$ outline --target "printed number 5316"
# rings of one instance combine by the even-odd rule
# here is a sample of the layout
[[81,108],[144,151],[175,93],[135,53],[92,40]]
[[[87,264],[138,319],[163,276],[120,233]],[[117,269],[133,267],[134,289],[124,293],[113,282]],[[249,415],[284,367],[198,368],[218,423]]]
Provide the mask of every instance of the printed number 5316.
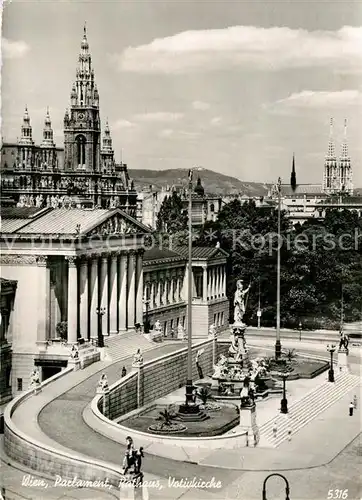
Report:
[[329,490],[328,493],[327,499],[329,500],[342,499],[344,500],[348,498],[348,489],[342,490],[337,489],[333,490]]

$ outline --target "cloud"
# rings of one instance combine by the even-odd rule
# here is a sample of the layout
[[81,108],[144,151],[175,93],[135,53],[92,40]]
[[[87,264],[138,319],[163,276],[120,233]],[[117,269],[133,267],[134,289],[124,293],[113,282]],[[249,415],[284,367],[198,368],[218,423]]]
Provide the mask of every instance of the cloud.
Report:
[[149,112],[151,113],[138,114],[134,115],[134,119],[141,122],[172,122],[180,120],[183,116],[183,114],[174,112],[175,113],[169,112]]
[[331,108],[353,106],[358,106],[362,105],[362,92],[358,90],[328,91],[314,91],[306,90],[301,92],[292,94],[286,98],[277,101],[269,106],[271,111],[277,111],[280,109],[317,108]]
[[12,41],[2,37],[2,54],[4,58],[10,59],[21,58],[25,56],[29,52],[30,48],[26,42],[22,41]]
[[171,74],[220,70],[232,67],[244,67],[262,70],[279,70],[287,68],[322,67],[352,72],[361,71],[362,55],[362,27],[345,26],[336,31],[309,31],[301,29],[296,30],[285,27],[264,28],[251,26],[235,26],[222,29],[214,29],[182,32],[169,37],[153,39],[149,44],[126,48],[122,54],[112,56],[120,70],[134,72]]
[[210,109],[210,104],[202,101],[193,101],[192,105],[193,109],[198,110],[204,111]]
[[219,125],[221,123],[222,119],[222,118],[218,116],[219,117],[215,117],[210,120],[210,124],[214,126]]
[[135,124],[127,120],[123,119],[119,119],[111,125],[111,128],[116,130],[119,129],[131,128],[135,126]]

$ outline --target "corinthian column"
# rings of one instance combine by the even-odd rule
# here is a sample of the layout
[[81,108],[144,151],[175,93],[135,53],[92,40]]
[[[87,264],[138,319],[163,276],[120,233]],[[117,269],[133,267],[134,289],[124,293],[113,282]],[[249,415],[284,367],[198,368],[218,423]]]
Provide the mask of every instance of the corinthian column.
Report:
[[66,257],[68,264],[68,313],[67,317],[68,335],[68,343],[74,344],[77,343],[77,328],[78,306],[78,297],[77,272],[76,257]]
[[118,279],[119,277],[118,290],[119,293],[118,298],[118,331],[123,331],[127,329],[127,286],[128,264],[128,258],[126,253],[121,252],[118,264],[119,266]]
[[105,314],[101,316],[102,326],[102,334],[105,335],[109,334],[108,323],[109,308],[108,299],[108,282],[107,278],[108,272],[108,257],[106,254],[101,256],[101,262],[99,280],[100,302],[100,307],[104,307],[106,309]]
[[38,269],[37,276],[37,282],[36,284],[38,297],[37,298],[37,316],[38,320],[37,325],[37,343],[44,343],[47,341],[49,325],[49,313],[50,271],[47,265],[47,257],[43,256],[39,256],[36,260]]
[[98,307],[99,303],[99,299],[98,276],[98,255],[92,255],[91,266],[90,291],[90,335],[92,339],[97,339],[98,331],[98,317],[96,311]]
[[136,323],[143,324],[143,264],[143,257],[141,253],[138,253],[136,257]]
[[207,300],[207,289],[208,291],[207,282],[207,265],[203,266],[203,301],[206,302]]
[[128,275],[128,297],[127,295],[128,306],[127,310],[128,314],[128,321],[127,328],[134,328],[135,322],[135,278],[136,256],[134,251],[129,252]]
[[118,308],[117,299],[117,254],[112,253],[111,256],[110,268],[109,281],[109,288],[110,294],[109,307],[110,329],[110,333],[117,333],[118,329],[117,328],[117,306]]
[[80,319],[79,323],[80,329],[80,334],[82,338],[89,339],[89,320],[88,322],[89,315],[88,290],[88,260],[85,256],[80,263],[80,278],[79,283],[80,287],[79,291],[80,299]]

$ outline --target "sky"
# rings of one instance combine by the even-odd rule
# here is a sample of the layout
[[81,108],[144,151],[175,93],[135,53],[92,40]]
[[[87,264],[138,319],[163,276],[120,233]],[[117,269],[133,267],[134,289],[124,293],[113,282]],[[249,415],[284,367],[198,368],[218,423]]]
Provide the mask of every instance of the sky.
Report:
[[344,131],[344,118],[348,124],[347,132],[355,187],[362,187],[362,145],[361,134],[362,102],[362,1],[277,0],[202,0],[194,1],[178,0],[30,1],[13,0],[5,3],[2,22],[2,135],[5,142],[15,140],[19,136],[25,104],[29,111],[35,141],[40,143],[47,105],[49,107],[57,146],[63,146],[63,116],[69,104],[85,21],[99,95],[102,124],[108,119],[117,161],[121,158],[131,168],[157,169],[203,167],[247,181],[273,182],[280,176],[288,182],[294,152],[298,183],[321,183],[330,130],[330,118],[334,117],[334,133],[338,155]]

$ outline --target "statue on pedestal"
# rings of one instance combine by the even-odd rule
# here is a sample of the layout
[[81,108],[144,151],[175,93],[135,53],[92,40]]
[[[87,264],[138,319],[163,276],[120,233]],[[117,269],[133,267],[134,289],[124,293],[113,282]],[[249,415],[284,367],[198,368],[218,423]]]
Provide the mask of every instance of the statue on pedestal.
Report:
[[135,354],[133,358],[133,361],[132,366],[134,366],[138,367],[143,365],[143,358],[140,347]]
[[79,359],[79,351],[77,346],[75,345],[73,345],[71,349],[70,355],[72,359]]
[[242,353],[240,348],[239,341],[238,337],[234,337],[234,339],[233,339],[228,352],[230,357],[234,359],[235,362],[239,362],[242,361]]
[[177,328],[177,338],[180,340],[184,340],[185,338],[185,332],[184,328],[181,323],[180,323]]
[[41,391],[40,385],[41,386],[39,370],[35,368],[34,368],[30,376],[30,380],[29,389],[32,389],[34,394],[36,394]]
[[210,339],[216,339],[217,336],[216,331],[216,326],[213,324],[212,324],[209,329],[209,333],[208,335]]
[[103,373],[102,374],[98,384],[97,391],[98,392],[103,392],[107,390],[109,388],[107,376]]
[[243,317],[245,313],[246,303],[246,296],[250,289],[250,285],[244,289],[243,286],[243,280],[237,280],[237,287],[234,296],[234,324],[243,324]]
[[159,320],[156,320],[156,321],[154,325],[154,329],[155,333],[162,333],[162,328],[161,324]]

